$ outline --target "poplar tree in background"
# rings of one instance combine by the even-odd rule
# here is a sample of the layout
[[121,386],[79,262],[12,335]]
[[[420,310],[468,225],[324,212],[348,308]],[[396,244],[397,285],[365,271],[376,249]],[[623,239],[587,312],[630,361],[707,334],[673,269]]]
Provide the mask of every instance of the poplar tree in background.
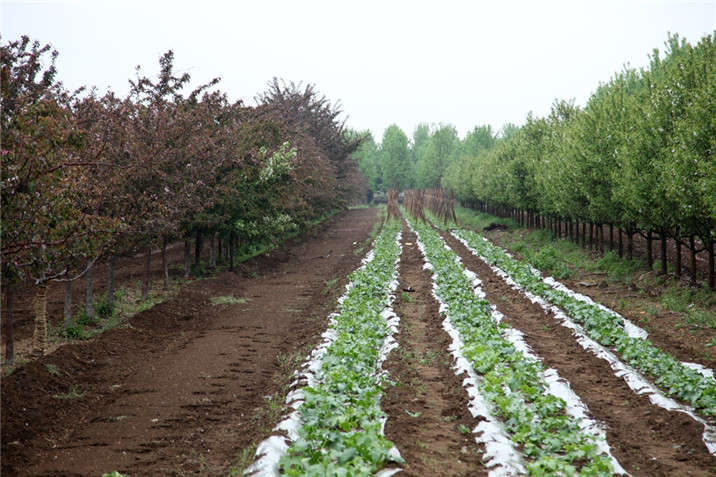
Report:
[[440,125],[431,136],[427,146],[427,150],[417,165],[417,176],[416,174],[417,187],[422,188],[432,188],[441,186],[442,178],[447,167],[456,160],[458,156],[460,143],[457,132],[454,126],[450,125]]
[[358,162],[358,167],[365,176],[368,182],[369,190],[373,192],[384,190],[382,172],[382,167],[380,155],[380,150],[373,137],[372,133],[368,131],[362,134],[365,139],[359,150],[355,152],[353,156]]
[[395,188],[400,189],[411,183],[411,178],[410,157],[408,147],[408,139],[404,132],[396,125],[393,124],[386,129],[384,133],[381,148],[383,171],[383,182],[386,188]]

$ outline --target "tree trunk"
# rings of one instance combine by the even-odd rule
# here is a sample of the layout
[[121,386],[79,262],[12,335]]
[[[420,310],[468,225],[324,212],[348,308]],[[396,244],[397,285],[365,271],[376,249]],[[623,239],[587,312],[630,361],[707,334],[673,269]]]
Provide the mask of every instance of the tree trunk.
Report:
[[634,233],[632,230],[628,230],[627,233],[627,259],[632,261],[633,257],[633,247],[634,249],[633,238]]
[[69,329],[73,325],[72,306],[72,282],[67,280],[64,284],[65,288],[64,309],[64,323],[65,329]]
[[115,296],[115,276],[116,260],[116,256],[110,254],[108,262],[108,284],[106,298],[111,310],[115,309],[114,308]]
[[34,298],[33,305],[35,316],[33,338],[32,357],[42,357],[46,351],[48,335],[46,306],[47,300],[47,287],[46,282],[36,286],[36,294]]
[[613,250],[614,248],[614,228],[613,224],[610,223],[609,226],[609,246],[610,250]]
[[681,250],[682,246],[680,232],[677,227],[675,235],[676,236],[675,241],[676,251],[675,270],[675,274],[677,278],[681,278],[682,259],[681,254]]
[[582,228],[581,232],[582,240],[582,244],[581,244],[583,248],[586,248],[587,244],[587,237],[586,233],[587,225],[586,221],[582,221]]
[[579,245],[580,243],[579,225],[579,221],[578,218],[575,222],[574,233],[574,240],[575,244]]
[[689,238],[689,246],[691,254],[690,260],[690,264],[691,282],[695,284],[697,279],[696,270],[696,253],[695,238],[693,234]]
[[6,363],[11,366],[14,365],[14,360],[15,356],[14,349],[14,319],[13,315],[14,299],[14,287],[10,284],[5,284],[6,304],[5,309],[6,313],[4,337],[6,348],[5,355]]
[[229,240],[229,270],[232,271],[234,270],[234,250],[235,246],[234,239],[234,234],[233,229],[230,233]]
[[594,225],[590,220],[589,225],[589,246],[590,250],[591,250],[597,247],[593,246],[595,245],[594,236]]
[[603,224],[599,224],[598,227],[598,234],[599,250],[601,254],[604,254],[605,246],[604,248],[605,243],[604,236],[604,229]]
[[621,227],[618,227],[618,254],[619,258],[623,258],[623,235]]
[[661,249],[661,274],[666,275],[667,273],[667,236],[666,232],[662,230],[660,236],[661,234],[661,245],[660,243]]
[[223,261],[223,241],[221,238],[217,238],[217,257],[218,255],[217,263],[222,263]]
[[651,230],[648,230],[646,235],[647,247],[647,261],[649,269],[649,270],[653,270],[653,259],[652,234]]
[[195,251],[194,264],[198,272],[200,264],[202,244],[202,235],[200,230],[197,230],[196,233],[195,247]]
[[714,253],[715,253],[713,240],[710,240],[707,242],[708,258],[709,263],[708,268],[708,282],[709,286],[712,290],[716,290],[716,280],[714,267],[715,265],[715,260]]
[[166,253],[167,245],[167,236],[163,237],[161,251],[162,267],[164,274],[164,290],[169,290],[169,273],[167,257]]
[[148,299],[148,295],[149,291],[151,275],[150,276],[151,256],[151,252],[152,248],[150,244],[147,247],[145,258],[144,275],[141,293],[141,298],[143,301]]
[[210,247],[209,268],[214,269],[216,265],[215,246],[215,233],[210,234]]
[[184,278],[187,279],[190,277],[191,271],[191,247],[190,240],[185,239],[184,250]]
[[86,272],[85,278],[86,282],[86,299],[85,312],[88,318],[93,318],[95,314],[94,310],[93,295],[93,272],[94,264],[90,264]]

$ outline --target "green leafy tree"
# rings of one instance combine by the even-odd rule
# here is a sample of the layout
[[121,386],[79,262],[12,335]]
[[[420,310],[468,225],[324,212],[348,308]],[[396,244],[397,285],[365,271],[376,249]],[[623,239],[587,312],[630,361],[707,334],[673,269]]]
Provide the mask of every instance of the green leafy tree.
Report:
[[417,185],[418,164],[422,163],[426,158],[431,136],[431,130],[429,124],[425,123],[418,124],[413,133],[411,148],[411,187],[416,187]]
[[496,137],[490,125],[485,125],[481,126],[476,126],[466,134],[465,138],[460,143],[460,157],[477,157],[480,153],[482,151],[493,147],[496,141]]
[[416,183],[419,188],[432,188],[440,186],[445,171],[449,165],[457,159],[459,152],[459,148],[460,142],[455,127],[451,125],[440,125],[432,134],[428,143],[426,152],[417,164],[416,179]]
[[411,183],[411,176],[410,157],[408,147],[408,139],[404,132],[396,125],[391,125],[385,130],[382,141],[381,147],[383,182],[386,188],[394,188],[403,189]]
[[358,162],[358,167],[365,176],[368,182],[369,189],[374,192],[379,191],[384,191],[380,150],[373,137],[372,133],[368,131],[364,133],[366,139],[358,150],[353,154]]

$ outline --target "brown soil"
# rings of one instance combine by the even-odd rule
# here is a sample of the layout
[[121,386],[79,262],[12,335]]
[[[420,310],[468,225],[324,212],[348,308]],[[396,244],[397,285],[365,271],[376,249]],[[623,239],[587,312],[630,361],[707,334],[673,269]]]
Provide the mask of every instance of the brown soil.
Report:
[[701,440],[702,427],[683,413],[669,412],[651,404],[648,398],[633,393],[622,379],[615,377],[607,362],[582,349],[567,329],[558,324],[550,312],[549,316],[539,306],[530,302],[523,294],[512,289],[484,263],[450,235],[442,234],[447,243],[458,253],[468,269],[476,273],[483,281],[482,287],[490,301],[505,315],[507,323],[524,333],[526,341],[543,360],[545,365],[556,369],[586,404],[593,417],[607,424],[607,439],[615,456],[628,472],[635,476],[716,475],[716,457],[710,455]]
[[380,403],[388,415],[385,435],[395,443],[406,461],[402,475],[411,476],[475,476],[488,475],[481,462],[481,450],[469,432],[478,424],[468,411],[468,397],[462,386],[462,378],[457,377],[451,368],[452,358],[447,349],[451,340],[442,328],[437,301],[433,298],[430,272],[422,269],[423,261],[413,231],[403,228],[403,250],[400,263],[399,287],[394,308],[400,319],[399,347],[390,354],[385,366],[396,385],[389,388]]
[[[63,346],[53,353],[20,368],[2,381],[2,475],[62,476],[96,475],[115,470],[135,476],[202,474],[226,476],[235,464],[252,460],[252,446],[265,437],[278,419],[291,369],[319,339],[348,274],[359,265],[360,255],[353,252],[366,238],[376,219],[376,209],[346,211],[324,228],[319,237],[257,259],[245,269],[254,279],[228,273],[187,284],[177,297],[133,317],[129,327],[110,331],[91,342]],[[211,306],[209,298],[230,295],[248,301],[230,305]]]

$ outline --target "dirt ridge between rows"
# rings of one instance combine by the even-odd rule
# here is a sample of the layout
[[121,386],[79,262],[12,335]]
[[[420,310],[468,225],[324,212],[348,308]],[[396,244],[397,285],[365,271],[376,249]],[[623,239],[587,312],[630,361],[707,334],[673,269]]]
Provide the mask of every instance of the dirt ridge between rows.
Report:
[[482,281],[482,287],[487,299],[504,315],[507,323],[524,333],[525,340],[542,359],[544,364],[557,370],[587,406],[592,416],[606,424],[608,442],[614,455],[626,470],[635,476],[716,476],[716,459],[709,454],[701,438],[703,427],[685,414],[678,412],[669,412],[652,404],[646,396],[635,394],[621,378],[617,378],[607,363],[580,347],[569,330],[560,325],[551,312],[547,314],[539,305],[531,303],[524,294],[513,289],[461,243],[449,234],[439,231],[444,240],[460,257],[467,269],[474,272]]
[[385,432],[387,438],[394,442],[406,461],[401,475],[418,477],[427,476],[487,476],[487,470],[480,460],[485,448],[476,443],[471,431],[479,423],[468,411],[468,394],[462,387],[462,378],[457,376],[451,366],[453,359],[448,350],[451,340],[441,325],[443,319],[439,313],[439,306],[432,294],[432,280],[430,272],[422,268],[424,261],[417,245],[417,235],[405,226],[403,232],[403,250],[400,258],[397,296],[393,307],[400,320],[400,329],[396,337],[400,347],[392,351],[383,367],[397,385],[389,387],[381,400],[381,406],[388,416]]

